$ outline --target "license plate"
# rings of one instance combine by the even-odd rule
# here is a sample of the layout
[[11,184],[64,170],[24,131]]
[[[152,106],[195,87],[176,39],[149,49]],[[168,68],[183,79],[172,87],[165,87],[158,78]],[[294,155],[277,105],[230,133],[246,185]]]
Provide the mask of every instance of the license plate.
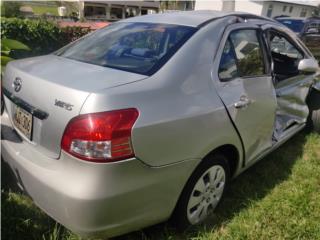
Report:
[[32,114],[17,106],[16,106],[14,111],[13,118],[14,125],[29,139],[31,140],[32,134],[33,118]]

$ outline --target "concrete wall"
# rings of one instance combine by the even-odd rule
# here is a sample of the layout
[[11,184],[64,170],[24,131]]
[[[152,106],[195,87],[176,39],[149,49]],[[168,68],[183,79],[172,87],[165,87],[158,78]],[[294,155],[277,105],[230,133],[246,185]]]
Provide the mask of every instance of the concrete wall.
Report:
[[[306,13],[306,17],[312,16],[312,12],[315,7],[304,5],[293,4],[289,2],[285,3],[276,1],[263,1],[241,0],[235,0],[235,5],[234,10],[237,11],[246,12],[259,15],[267,16],[268,9],[270,5],[273,5],[272,13],[270,17],[273,17],[281,15],[286,15],[294,17],[300,17],[302,10],[305,9]],[[196,1],[195,6],[195,10],[216,10],[220,11],[223,10],[223,0],[205,1]],[[283,6],[286,6],[285,11],[283,11]],[[292,12],[289,11],[292,6]]]
[[222,2],[221,0],[217,0],[215,1],[196,1],[195,4],[195,10],[216,10],[221,11],[222,9]]
[[[305,9],[306,11],[306,17],[310,17],[312,16],[312,12],[314,8],[315,7],[310,6],[306,6],[288,3],[276,2],[266,1],[265,3],[264,1],[264,6],[262,11],[262,15],[267,16],[267,12],[270,5],[273,5],[273,9],[271,17],[273,17],[281,15],[286,15],[294,17],[300,17],[302,10]],[[290,12],[290,8],[292,7],[292,12]],[[284,9],[282,9],[286,6],[285,12]]]
[[260,15],[262,14],[262,10],[263,8],[264,2],[260,1],[236,1],[235,9],[236,11],[247,12],[258,15]]
[[196,1],[195,8],[195,10],[210,10],[225,11],[223,10],[230,11],[238,11],[247,12],[259,15],[261,15],[262,10],[263,6],[263,2],[258,2],[242,0],[240,1],[235,0],[234,3],[234,8],[232,9],[229,8],[233,5],[230,4],[231,1],[216,0],[212,1]]

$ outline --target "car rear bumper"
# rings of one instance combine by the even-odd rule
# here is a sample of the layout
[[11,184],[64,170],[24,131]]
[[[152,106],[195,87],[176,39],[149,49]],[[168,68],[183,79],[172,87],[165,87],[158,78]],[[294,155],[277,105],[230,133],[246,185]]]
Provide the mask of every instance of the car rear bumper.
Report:
[[71,230],[83,236],[94,235],[113,236],[122,234],[155,224],[168,219],[175,206],[176,202],[183,187],[199,160],[195,159],[164,167],[152,168],[146,165],[139,160],[133,159],[116,163],[102,164],[92,163],[79,160],[62,152],[59,159],[49,158],[37,151],[37,147],[31,146],[29,142],[22,141],[12,128],[6,111],[1,117],[2,138],[1,142],[3,159],[9,164],[21,186],[40,208],[53,218]]

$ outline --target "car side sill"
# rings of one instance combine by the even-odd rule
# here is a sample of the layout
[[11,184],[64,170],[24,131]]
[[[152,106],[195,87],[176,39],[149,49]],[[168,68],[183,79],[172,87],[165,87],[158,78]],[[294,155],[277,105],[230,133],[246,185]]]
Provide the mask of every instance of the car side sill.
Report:
[[274,151],[288,141],[293,136],[305,128],[306,124],[305,123],[291,130],[288,134],[270,148],[266,150],[256,157],[255,160],[252,161],[242,169],[241,170],[237,175],[238,175],[247,169],[251,166],[265,157],[265,156]]

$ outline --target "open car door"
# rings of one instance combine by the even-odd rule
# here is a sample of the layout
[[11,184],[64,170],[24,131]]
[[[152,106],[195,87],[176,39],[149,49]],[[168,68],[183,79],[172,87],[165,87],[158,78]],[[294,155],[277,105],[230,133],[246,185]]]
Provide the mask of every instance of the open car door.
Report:
[[305,126],[309,113],[309,109],[306,101],[311,87],[314,83],[316,74],[315,72],[301,71],[302,60],[306,59],[310,59],[314,60],[311,54],[295,39],[298,37],[285,30],[275,26],[264,27],[267,38],[270,56],[277,101],[277,105],[274,134],[273,139],[277,142],[285,139],[297,131]]

